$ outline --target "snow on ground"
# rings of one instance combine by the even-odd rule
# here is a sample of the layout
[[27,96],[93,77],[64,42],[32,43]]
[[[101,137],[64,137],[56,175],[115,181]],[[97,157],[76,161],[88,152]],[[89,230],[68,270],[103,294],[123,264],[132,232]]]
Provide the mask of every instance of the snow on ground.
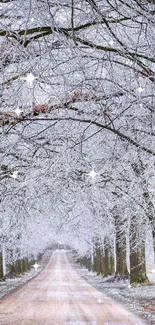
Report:
[[[149,279],[153,282],[150,286],[138,285],[133,287],[129,285],[129,280],[124,280],[117,282],[108,282],[113,277],[109,277],[103,278],[102,276],[98,276],[95,272],[90,271],[77,265],[77,270],[86,280],[90,284],[96,288],[100,291],[106,296],[110,297],[122,303],[128,309],[132,311],[143,318],[150,325],[155,325],[155,274],[149,274]],[[106,325],[113,325],[111,322]],[[118,325],[123,325],[122,323]]]

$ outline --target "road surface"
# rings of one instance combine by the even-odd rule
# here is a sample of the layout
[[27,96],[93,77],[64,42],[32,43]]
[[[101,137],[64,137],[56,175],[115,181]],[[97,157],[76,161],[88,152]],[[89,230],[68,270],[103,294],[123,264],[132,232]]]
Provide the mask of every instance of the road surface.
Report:
[[146,325],[143,321],[110,298],[106,297],[100,292],[87,283],[84,278],[77,273],[71,266],[67,258],[65,251],[56,250],[52,255],[51,259],[43,271],[27,283],[6,297],[2,298],[0,301],[0,325]]

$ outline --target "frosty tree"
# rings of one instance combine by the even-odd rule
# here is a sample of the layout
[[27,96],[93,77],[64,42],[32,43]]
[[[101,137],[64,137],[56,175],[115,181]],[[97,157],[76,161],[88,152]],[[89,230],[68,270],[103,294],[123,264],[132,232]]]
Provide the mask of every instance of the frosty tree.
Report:
[[[126,240],[130,242],[130,262],[131,282],[147,281],[145,266],[145,241],[146,229],[150,229],[154,239],[154,159],[155,155],[154,142],[154,109],[155,67],[154,16],[155,12],[154,1],[83,1],[40,1],[16,1],[0,1],[1,17],[0,15],[1,99],[0,117],[1,125],[1,171],[0,175],[1,191],[1,244],[6,246],[9,258],[22,259],[38,253],[39,239],[42,235],[42,250],[54,239],[70,243],[71,233],[74,234],[76,248],[91,257],[91,263],[97,263],[97,272],[108,273],[114,271],[114,238],[116,249],[116,274],[127,274],[126,255]],[[17,248],[10,254],[10,248],[13,244]],[[42,225],[47,231],[45,236]],[[79,246],[82,238],[82,247]]]

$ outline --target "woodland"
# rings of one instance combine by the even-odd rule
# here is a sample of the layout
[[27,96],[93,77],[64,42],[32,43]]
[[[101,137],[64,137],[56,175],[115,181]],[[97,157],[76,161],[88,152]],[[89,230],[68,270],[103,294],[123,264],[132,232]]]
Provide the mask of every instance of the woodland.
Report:
[[77,252],[82,263],[99,274],[106,275],[114,274],[121,277],[130,277],[130,283],[149,283],[146,271],[146,260],[145,256],[146,238],[149,238],[151,249],[155,248],[155,66],[155,1],[138,0],[0,0],[0,7],[0,278],[4,280],[7,273],[19,274],[30,268],[36,258],[48,247],[56,243],[70,247]]

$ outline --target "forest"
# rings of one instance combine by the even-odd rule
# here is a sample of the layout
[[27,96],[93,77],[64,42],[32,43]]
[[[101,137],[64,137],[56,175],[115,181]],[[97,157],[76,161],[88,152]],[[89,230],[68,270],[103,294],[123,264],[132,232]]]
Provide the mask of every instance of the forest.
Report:
[[155,36],[155,1],[142,0],[0,0],[0,191],[0,278],[4,279],[7,273],[12,272],[19,273],[24,272],[45,249],[55,243],[68,246],[78,252],[79,260],[89,268],[95,270],[98,274],[130,277],[130,283],[149,283],[146,271],[146,238],[149,238],[150,250],[155,248]]

